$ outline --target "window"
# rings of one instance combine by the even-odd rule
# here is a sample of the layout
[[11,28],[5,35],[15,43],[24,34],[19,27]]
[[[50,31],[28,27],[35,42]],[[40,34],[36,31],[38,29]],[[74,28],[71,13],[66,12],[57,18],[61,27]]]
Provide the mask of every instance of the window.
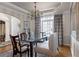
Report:
[[44,35],[48,36],[53,33],[53,28],[54,16],[44,16],[42,17],[41,18],[41,29],[42,35]]

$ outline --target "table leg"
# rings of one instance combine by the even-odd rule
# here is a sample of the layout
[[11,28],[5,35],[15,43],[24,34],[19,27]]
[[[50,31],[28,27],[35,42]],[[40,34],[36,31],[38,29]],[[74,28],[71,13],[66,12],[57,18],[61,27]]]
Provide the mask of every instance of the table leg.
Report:
[[31,41],[30,44],[30,57],[33,57],[33,45]]

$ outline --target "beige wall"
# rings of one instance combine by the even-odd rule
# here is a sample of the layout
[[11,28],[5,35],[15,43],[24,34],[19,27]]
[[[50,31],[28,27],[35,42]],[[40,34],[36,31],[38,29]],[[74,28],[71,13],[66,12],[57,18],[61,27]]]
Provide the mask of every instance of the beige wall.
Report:
[[77,3],[76,6],[75,10],[76,14],[76,37],[75,48],[74,46],[75,50],[74,52],[75,52],[74,56],[78,56],[79,58],[79,3]]
[[71,38],[70,30],[71,32],[70,21],[70,10],[68,10],[64,12],[63,15],[63,30],[64,34],[63,37],[64,35],[64,40],[63,40],[65,45],[70,45],[70,40],[71,40],[70,36]]
[[[71,26],[72,24],[72,34],[73,34],[75,35],[71,35],[72,40],[71,41],[71,48],[72,56],[79,57],[79,3],[77,3],[73,5],[72,12],[73,10],[72,15],[72,20],[71,18],[72,22]],[[74,18],[73,19],[73,17],[74,17]],[[75,33],[74,34],[74,32],[75,32]]]

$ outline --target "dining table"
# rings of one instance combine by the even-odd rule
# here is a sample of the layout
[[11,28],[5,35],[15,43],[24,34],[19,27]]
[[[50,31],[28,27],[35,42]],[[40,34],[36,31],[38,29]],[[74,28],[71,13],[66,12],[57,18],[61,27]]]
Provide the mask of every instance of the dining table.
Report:
[[37,43],[41,43],[45,41],[43,40],[47,37],[42,37],[44,38],[34,39],[31,38],[25,41],[30,44],[30,57],[33,57],[33,47],[36,43],[37,46]]

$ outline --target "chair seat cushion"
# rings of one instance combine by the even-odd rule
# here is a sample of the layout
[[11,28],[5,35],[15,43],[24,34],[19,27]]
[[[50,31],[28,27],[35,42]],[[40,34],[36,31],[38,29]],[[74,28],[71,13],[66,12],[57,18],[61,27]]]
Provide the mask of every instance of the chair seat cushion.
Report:
[[21,43],[21,46],[29,46],[29,43],[25,42],[26,41],[21,41],[20,45]]
[[20,43],[20,47],[19,44],[17,45],[18,47],[19,52],[21,47],[21,52],[27,51],[28,48],[29,50],[29,45],[26,43]]
[[21,51],[19,47],[18,49],[19,51],[24,52],[28,50],[29,48],[27,46],[23,46],[22,48],[21,46]]

